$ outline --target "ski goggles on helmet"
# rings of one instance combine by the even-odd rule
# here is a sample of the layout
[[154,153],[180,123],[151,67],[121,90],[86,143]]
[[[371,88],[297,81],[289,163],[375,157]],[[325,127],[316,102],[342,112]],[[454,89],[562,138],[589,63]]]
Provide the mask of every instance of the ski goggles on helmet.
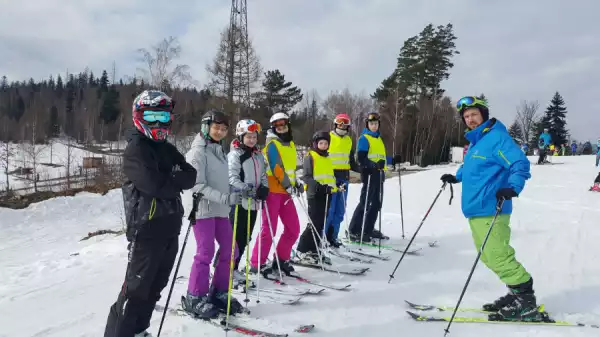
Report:
[[262,130],[261,125],[257,123],[255,123],[247,126],[247,131],[249,132],[253,132],[260,133]]
[[367,116],[367,121],[378,121],[380,120],[380,116],[379,113],[372,112],[374,113],[369,113]]
[[284,126],[288,124],[288,120],[286,119],[280,119],[278,120],[274,121],[270,124],[275,127]]
[[480,106],[487,107],[487,103],[484,101],[476,97],[472,96],[466,96],[457,101],[456,109],[460,111],[462,110],[469,107],[475,107]]
[[149,110],[143,112],[143,119],[145,122],[152,123],[157,123],[155,122],[164,123],[168,123],[171,119],[171,113],[167,111],[157,111]]
[[336,125],[349,126],[350,126],[350,120],[344,117],[339,117],[335,118],[334,122]]

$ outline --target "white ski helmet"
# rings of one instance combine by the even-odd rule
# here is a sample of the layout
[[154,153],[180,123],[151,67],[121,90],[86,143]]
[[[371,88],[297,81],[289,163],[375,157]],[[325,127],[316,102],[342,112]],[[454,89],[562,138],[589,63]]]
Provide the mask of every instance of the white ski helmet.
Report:
[[289,122],[289,117],[286,113],[280,112],[273,114],[271,118],[270,119],[270,123],[272,124],[277,121],[281,120],[285,120]]
[[243,137],[246,133],[251,132],[255,132],[259,135],[262,130],[260,124],[255,121],[251,119],[245,119],[241,120],[237,123],[235,132],[237,137]]

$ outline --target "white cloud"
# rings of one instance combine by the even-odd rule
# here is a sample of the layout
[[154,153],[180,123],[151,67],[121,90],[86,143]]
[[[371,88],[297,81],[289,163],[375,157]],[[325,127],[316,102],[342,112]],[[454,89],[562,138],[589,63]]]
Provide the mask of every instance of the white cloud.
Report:
[[[306,90],[315,89],[324,97],[330,91],[348,86],[353,90],[371,92],[393,71],[399,51],[405,39],[418,33],[427,24],[442,25],[453,23],[458,38],[456,42],[461,54],[456,56],[450,79],[443,84],[454,100],[462,95],[485,93],[493,107],[493,114],[510,123],[520,99],[539,100],[543,109],[557,89],[563,95],[569,108],[569,128],[583,138],[597,137],[600,113],[593,110],[589,103],[598,92],[600,30],[595,23],[600,4],[592,0],[576,0],[567,2],[519,1],[486,2],[473,0],[446,1],[370,0],[315,0],[295,1],[249,0],[249,32],[265,69],[279,68],[287,78]],[[190,65],[195,78],[202,84],[206,82],[205,65],[212,61],[222,29],[229,23],[229,2],[216,0],[161,2],[153,0],[81,0],[77,1],[61,0],[28,1],[0,0],[0,43],[3,47],[0,57],[0,75],[5,74],[11,79],[44,78],[51,74],[82,70],[87,66],[96,72],[109,68],[115,60],[119,76],[132,75],[138,65],[135,49],[149,46],[170,35],[178,36],[183,48],[182,62]]]

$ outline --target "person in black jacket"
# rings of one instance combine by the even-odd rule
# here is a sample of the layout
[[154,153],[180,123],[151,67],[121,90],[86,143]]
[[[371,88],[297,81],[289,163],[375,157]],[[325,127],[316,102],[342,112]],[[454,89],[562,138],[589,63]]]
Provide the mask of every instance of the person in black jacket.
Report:
[[126,236],[129,243],[129,258],[125,279],[116,302],[111,306],[105,330],[104,337],[145,337],[151,335],[146,332],[156,303],[160,298],[160,293],[168,283],[178,249],[178,238],[181,228],[184,211],[180,195],[182,191],[193,187],[196,179],[196,171],[173,145],[165,141],[170,131],[174,101],[167,95],[159,91],[144,91],[133,101],[133,121],[135,128],[127,134],[128,143],[123,155],[123,165],[126,181],[122,187],[126,220]]

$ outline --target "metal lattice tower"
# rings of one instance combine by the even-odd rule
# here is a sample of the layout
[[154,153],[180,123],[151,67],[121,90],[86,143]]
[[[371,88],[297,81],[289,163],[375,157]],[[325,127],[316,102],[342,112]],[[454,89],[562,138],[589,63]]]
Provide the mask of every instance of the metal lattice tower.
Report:
[[[229,102],[248,104],[250,97],[250,76],[249,53],[249,46],[247,20],[247,0],[232,0],[230,16],[229,37],[229,46],[227,67],[228,81],[226,91]],[[240,113],[239,108],[237,114],[239,120]]]

